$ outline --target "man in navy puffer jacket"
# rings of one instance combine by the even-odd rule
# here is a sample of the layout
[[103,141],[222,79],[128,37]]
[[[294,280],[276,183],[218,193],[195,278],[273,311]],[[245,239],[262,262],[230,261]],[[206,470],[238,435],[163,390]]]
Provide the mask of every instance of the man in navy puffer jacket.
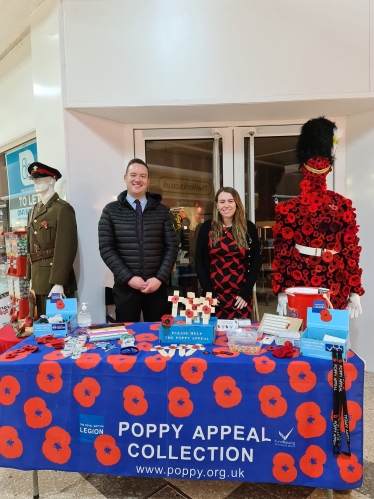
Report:
[[113,273],[115,282],[113,292],[116,309],[116,321],[121,322],[139,322],[141,310],[145,321],[158,321],[168,308],[167,293],[167,284],[176,260],[177,252],[177,240],[168,209],[160,203],[162,198],[159,194],[151,194],[146,192],[150,182],[148,165],[139,159],[133,159],[128,164],[124,178],[127,185],[127,191],[122,192],[115,201],[105,206],[99,222],[99,248],[102,259]]

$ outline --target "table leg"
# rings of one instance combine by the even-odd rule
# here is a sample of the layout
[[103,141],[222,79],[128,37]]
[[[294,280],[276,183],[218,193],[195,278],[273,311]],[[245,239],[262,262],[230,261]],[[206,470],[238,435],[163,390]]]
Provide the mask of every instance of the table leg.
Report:
[[333,499],[333,489],[326,489],[326,495],[327,499]]
[[38,478],[38,474],[37,470],[33,470],[32,472],[33,488],[33,499],[39,499],[39,491]]

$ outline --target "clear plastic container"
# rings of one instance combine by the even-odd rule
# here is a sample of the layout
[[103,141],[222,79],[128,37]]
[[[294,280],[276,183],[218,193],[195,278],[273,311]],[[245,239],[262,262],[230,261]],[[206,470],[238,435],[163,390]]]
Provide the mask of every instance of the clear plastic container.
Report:
[[91,313],[89,312],[88,307],[87,308],[88,303],[82,303],[82,307],[78,315],[78,326],[82,327],[86,327],[91,325],[92,321],[91,317]]
[[249,328],[244,329],[240,329],[236,332],[234,334],[228,335],[228,344],[230,351],[234,352],[238,352],[251,354],[255,354],[260,352],[262,345],[260,341],[258,341],[258,335],[257,330],[249,330]]

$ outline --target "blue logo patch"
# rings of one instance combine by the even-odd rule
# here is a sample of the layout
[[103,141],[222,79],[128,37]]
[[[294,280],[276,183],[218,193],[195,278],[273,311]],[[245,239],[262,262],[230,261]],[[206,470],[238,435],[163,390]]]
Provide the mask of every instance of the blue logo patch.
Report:
[[104,434],[104,416],[87,415],[81,414],[79,416],[79,440],[82,442],[93,443],[96,438],[100,435]]

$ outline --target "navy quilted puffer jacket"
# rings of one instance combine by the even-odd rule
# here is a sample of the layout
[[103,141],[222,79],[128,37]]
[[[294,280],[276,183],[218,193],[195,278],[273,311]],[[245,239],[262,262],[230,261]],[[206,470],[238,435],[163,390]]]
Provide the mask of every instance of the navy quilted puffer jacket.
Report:
[[163,283],[167,283],[171,274],[177,255],[177,239],[168,210],[164,205],[160,204],[161,196],[157,194],[147,194],[147,203],[143,212],[143,240],[139,241],[137,230],[136,215],[135,211],[126,200],[127,190],[118,195],[117,201],[109,203],[104,209],[99,222],[99,248],[101,256],[104,262],[112,272],[116,283],[125,285],[133,276],[139,276],[146,280],[154,276]]

